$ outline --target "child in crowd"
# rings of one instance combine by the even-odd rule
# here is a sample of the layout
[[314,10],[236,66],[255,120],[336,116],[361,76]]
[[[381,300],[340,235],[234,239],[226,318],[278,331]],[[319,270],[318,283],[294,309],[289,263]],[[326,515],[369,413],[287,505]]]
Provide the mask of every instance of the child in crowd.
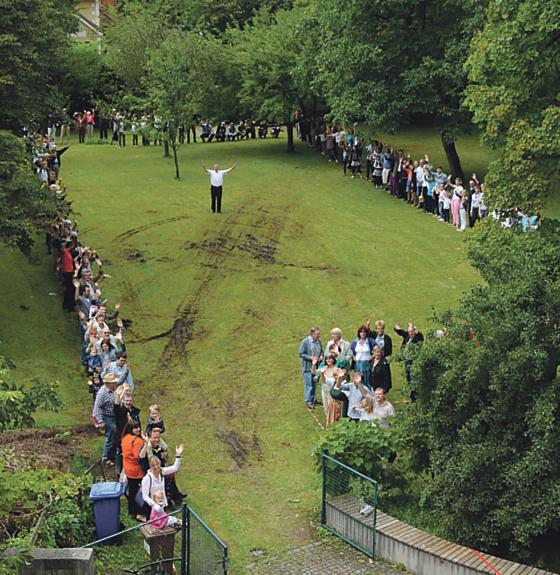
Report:
[[146,427],[146,434],[150,435],[152,429],[156,427],[160,429],[163,434],[165,431],[165,426],[160,412],[160,408],[158,404],[153,404],[149,406],[149,416],[147,420]]
[[178,522],[177,518],[173,516],[168,516],[164,510],[165,498],[163,491],[159,490],[152,493],[152,498],[156,505],[153,506],[150,515],[151,526],[160,529],[176,525]]
[[440,197],[442,201],[442,220],[446,223],[450,223],[450,214],[451,202],[448,190],[442,187],[440,193]]
[[373,411],[373,400],[370,395],[366,395],[363,399],[354,406],[354,410],[360,414],[360,421],[368,421],[373,423],[374,416]]
[[90,379],[87,381],[89,394],[90,392],[93,397],[93,402],[94,404],[98,392],[103,385],[103,383],[99,372],[93,372]]
[[96,372],[101,374],[102,368],[102,360],[98,353],[97,346],[94,344],[90,343],[87,353],[87,370],[90,375]]

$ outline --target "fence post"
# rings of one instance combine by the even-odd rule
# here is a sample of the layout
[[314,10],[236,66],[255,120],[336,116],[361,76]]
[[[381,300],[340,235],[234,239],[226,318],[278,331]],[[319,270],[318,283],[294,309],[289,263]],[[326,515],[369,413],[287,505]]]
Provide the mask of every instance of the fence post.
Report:
[[321,524],[324,525],[326,524],[326,483],[327,473],[325,453],[323,451],[322,458],[322,493],[321,516]]
[[188,507],[186,503],[182,503],[182,519],[181,530],[182,534],[181,547],[181,575],[187,575],[187,558],[186,560],[187,550],[188,526],[189,521],[188,512]]
[[186,575],[191,575],[191,519],[190,508],[186,504],[187,521],[186,528],[186,559],[187,563],[186,568]]
[[376,549],[377,531],[376,527],[377,523],[377,518],[378,496],[378,486],[377,481],[374,485],[374,498],[375,496],[374,504],[373,527],[373,543],[372,556],[375,557],[376,553]]
[[228,571],[228,549],[226,546],[223,550],[223,574],[226,575],[227,575]]

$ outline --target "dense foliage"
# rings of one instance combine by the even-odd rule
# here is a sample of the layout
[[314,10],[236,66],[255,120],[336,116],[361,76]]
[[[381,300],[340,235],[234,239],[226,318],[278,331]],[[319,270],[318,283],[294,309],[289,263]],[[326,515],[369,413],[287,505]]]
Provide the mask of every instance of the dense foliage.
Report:
[[364,121],[375,128],[393,130],[415,118],[425,118],[439,126],[444,147],[453,174],[463,175],[454,143],[458,133],[470,129],[470,114],[461,105],[467,77],[462,66],[468,54],[468,47],[474,31],[482,27],[485,2],[474,0],[448,0],[433,2],[414,0],[376,0],[372,2],[339,2],[335,0],[318,0],[317,14],[321,24],[321,40],[317,54],[317,66],[320,70],[319,79],[323,87],[333,118],[347,122]]
[[351,467],[369,476],[380,479],[383,474],[382,470],[388,466],[387,461],[391,453],[395,452],[398,444],[396,436],[391,430],[371,425],[371,422],[362,422],[356,423],[345,419],[334,423],[329,429],[329,433],[323,434],[314,452],[315,456],[319,462],[323,452]]
[[83,43],[75,43],[70,48],[62,64],[62,87],[66,101],[66,114],[70,111],[81,111],[92,108],[100,100],[111,100],[111,95],[116,93],[120,90],[121,84],[114,73],[109,67],[103,54],[95,44]]
[[45,186],[41,186],[31,168],[31,162],[25,150],[25,146],[22,139],[8,134],[0,135],[0,240],[12,247],[16,247],[28,254],[30,250],[37,232],[46,230],[47,225],[51,223],[56,217],[68,214],[68,204]]
[[485,29],[475,36],[466,66],[469,74],[466,103],[474,113],[474,122],[482,128],[484,140],[502,150],[499,158],[490,165],[486,180],[486,189],[490,203],[503,211],[519,206],[530,211],[541,211],[544,202],[551,194],[553,177],[558,175],[560,164],[560,111],[558,77],[558,63],[560,59],[560,3],[547,0],[494,0],[490,2]]
[[62,69],[71,41],[68,33],[75,31],[78,22],[73,13],[74,0],[45,0],[38,2],[32,0],[2,1],[0,12],[0,127],[20,128],[31,123],[42,123],[46,116],[62,108],[64,104],[63,92],[61,88]]
[[486,282],[465,295],[458,311],[440,316],[445,326],[444,338],[428,337],[415,363],[418,399],[406,412],[404,430],[415,455],[416,469],[429,472],[431,479],[424,487],[423,500],[449,535],[459,542],[485,549],[506,552],[519,559],[527,559],[528,550],[540,537],[560,526],[560,448],[557,441],[560,431],[560,386],[557,377],[560,337],[560,224],[547,221],[537,232],[526,234],[515,229],[504,230],[497,224],[488,222],[469,244],[469,258]]
[[91,483],[91,479],[49,469],[37,469],[33,461],[12,449],[3,447],[0,451],[0,498],[3,504],[0,510],[0,554],[9,548],[21,554],[12,561],[2,560],[0,568],[1,575],[14,573],[15,567],[14,563],[25,560],[25,550],[33,546],[46,547],[77,547],[91,541],[95,537],[91,516],[91,506],[87,496]]

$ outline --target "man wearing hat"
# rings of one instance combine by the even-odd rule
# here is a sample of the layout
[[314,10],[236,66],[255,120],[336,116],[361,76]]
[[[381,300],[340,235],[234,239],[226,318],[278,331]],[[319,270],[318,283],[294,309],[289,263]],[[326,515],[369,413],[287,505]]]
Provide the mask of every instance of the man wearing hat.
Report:
[[108,373],[103,378],[103,386],[97,394],[93,408],[92,416],[94,424],[96,428],[103,426],[105,437],[102,460],[110,466],[114,465],[115,453],[115,437],[116,431],[115,400],[114,393],[117,381],[117,379],[114,373]]

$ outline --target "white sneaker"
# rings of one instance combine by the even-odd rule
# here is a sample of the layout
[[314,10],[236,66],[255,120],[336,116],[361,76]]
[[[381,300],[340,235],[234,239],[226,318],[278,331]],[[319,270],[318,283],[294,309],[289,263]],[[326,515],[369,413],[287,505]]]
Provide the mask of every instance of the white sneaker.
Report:
[[374,508],[372,506],[368,505],[367,505],[361,509],[359,513],[362,515],[367,517],[368,516],[374,511]]

